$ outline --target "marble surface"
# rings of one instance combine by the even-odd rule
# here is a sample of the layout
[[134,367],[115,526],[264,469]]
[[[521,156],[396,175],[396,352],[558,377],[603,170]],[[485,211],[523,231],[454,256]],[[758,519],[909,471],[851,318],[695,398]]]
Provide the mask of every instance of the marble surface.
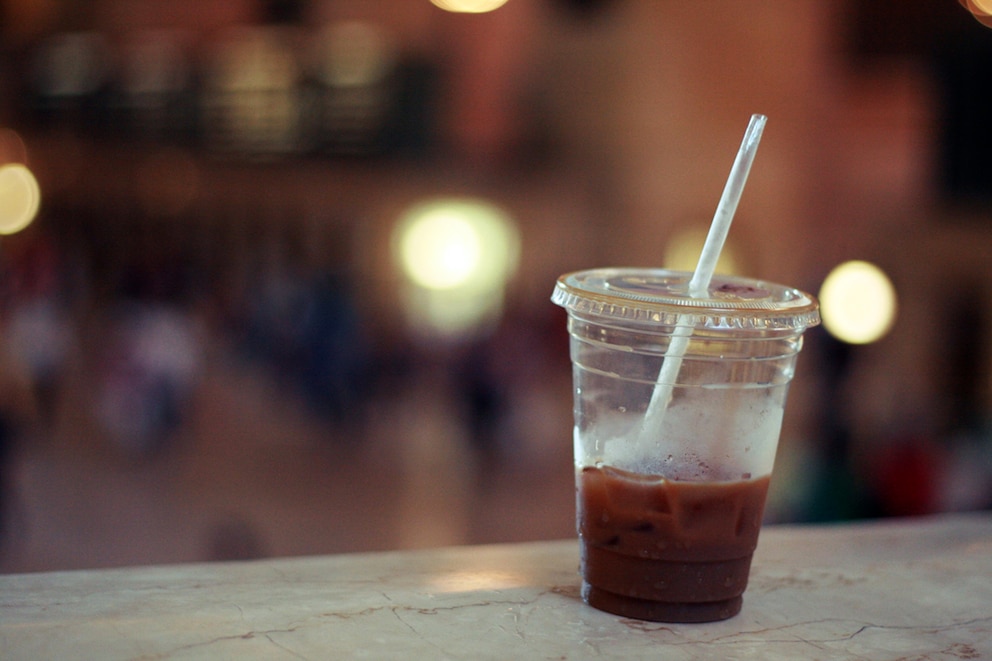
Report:
[[711,624],[669,625],[624,619],[591,609],[580,601],[576,540],[354,555],[0,576],[0,659],[489,659],[843,659],[915,660],[992,659],[992,513],[822,526],[768,526],[762,532],[742,613],[733,619]]

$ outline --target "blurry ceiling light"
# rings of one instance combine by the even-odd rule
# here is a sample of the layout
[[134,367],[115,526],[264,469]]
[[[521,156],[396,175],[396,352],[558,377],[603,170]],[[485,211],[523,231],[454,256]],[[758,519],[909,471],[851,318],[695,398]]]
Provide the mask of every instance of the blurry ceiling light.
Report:
[[431,0],[432,4],[446,11],[461,13],[483,13],[492,11],[499,8],[505,4],[508,0]]
[[26,166],[14,163],[0,166],[0,234],[9,235],[18,232],[28,226],[34,219],[40,207],[40,189],[34,176]]
[[960,4],[967,8],[970,12],[974,14],[976,13],[988,15],[992,14],[992,0],[959,0]]
[[852,344],[866,344],[878,340],[888,332],[894,322],[897,306],[896,292],[891,282],[884,272],[873,264],[862,261],[849,261],[834,268],[824,281],[819,293],[822,319],[825,329],[839,340]]
[[[706,238],[708,230],[701,227],[679,231],[666,244],[663,263],[666,268],[690,272],[695,269]],[[741,271],[740,262],[732,239],[728,239],[721,252],[716,267],[716,272],[731,275],[739,275]]]
[[968,10],[971,15],[978,21],[988,27],[992,27],[992,0],[959,0],[959,3]]
[[384,31],[375,25],[358,21],[345,21],[328,25],[322,30],[317,42],[320,77],[326,84],[337,87],[357,87],[374,85],[380,82],[388,75],[393,63],[393,58],[389,44]]
[[519,249],[517,233],[507,214],[493,204],[479,200],[454,198],[437,200],[416,205],[404,214],[397,228],[396,247],[403,271],[415,284],[430,289],[441,290],[467,286],[485,289],[502,285],[507,277],[515,270]]
[[414,283],[429,289],[440,290],[458,287],[471,278],[477,267],[482,252],[481,237],[469,220],[456,212],[446,212],[441,210],[431,215],[423,216],[408,226],[401,240],[401,259],[407,274]]
[[463,333],[490,319],[497,318],[502,308],[504,286],[518,266],[520,246],[518,230],[507,214],[496,206],[483,200],[451,198],[417,204],[404,213],[397,224],[393,237],[394,255],[403,274],[412,286],[404,303],[413,327],[449,335]]

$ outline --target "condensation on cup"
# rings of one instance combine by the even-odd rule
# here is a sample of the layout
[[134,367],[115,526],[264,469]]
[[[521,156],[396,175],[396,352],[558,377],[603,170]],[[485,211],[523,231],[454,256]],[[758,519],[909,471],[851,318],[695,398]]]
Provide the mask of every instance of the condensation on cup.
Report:
[[757,542],[789,388],[806,329],[819,323],[818,302],[798,289],[758,280],[715,275],[704,297],[688,295],[691,273],[654,269],[611,268],[575,272],[559,278],[551,300],[567,310],[574,385],[574,451],[583,599],[598,609],[627,617],[664,622],[703,622],[730,618],[739,612]]

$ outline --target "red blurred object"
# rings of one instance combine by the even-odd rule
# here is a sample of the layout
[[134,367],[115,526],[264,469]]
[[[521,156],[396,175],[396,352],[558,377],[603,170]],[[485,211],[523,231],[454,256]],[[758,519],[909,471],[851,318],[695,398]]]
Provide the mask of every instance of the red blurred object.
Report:
[[877,496],[884,515],[893,516],[915,516],[936,513],[939,501],[939,482],[942,464],[941,457],[932,443],[923,438],[909,437],[896,442],[879,456],[877,462]]

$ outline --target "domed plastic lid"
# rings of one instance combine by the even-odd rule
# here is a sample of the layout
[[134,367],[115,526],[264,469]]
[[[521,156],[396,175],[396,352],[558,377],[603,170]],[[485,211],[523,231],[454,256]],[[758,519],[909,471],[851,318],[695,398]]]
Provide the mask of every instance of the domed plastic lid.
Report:
[[814,297],[797,289],[756,279],[719,275],[713,277],[706,297],[691,297],[687,291],[692,274],[687,272],[645,268],[601,268],[570,273],[559,277],[551,301],[565,308],[573,315],[593,315],[623,320],[674,325],[702,326],[712,328],[729,328],[802,331],[820,322],[818,303]]

